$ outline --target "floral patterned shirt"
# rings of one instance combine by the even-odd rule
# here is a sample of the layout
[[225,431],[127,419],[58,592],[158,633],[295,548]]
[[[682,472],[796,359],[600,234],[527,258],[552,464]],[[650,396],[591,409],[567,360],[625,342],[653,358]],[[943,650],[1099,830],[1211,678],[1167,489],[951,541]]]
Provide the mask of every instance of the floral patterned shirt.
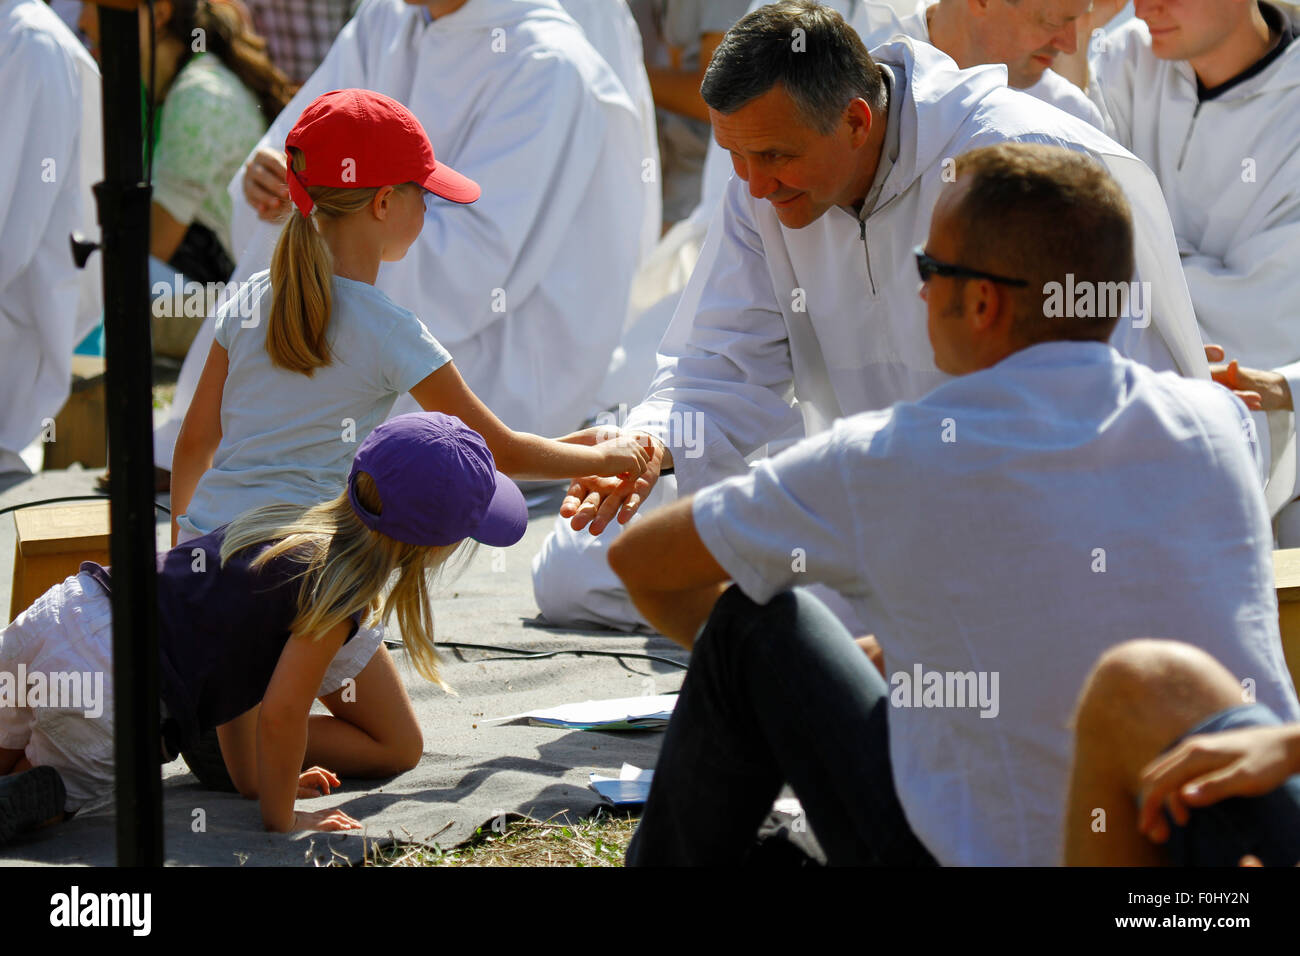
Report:
[[161,126],[154,163],[153,201],[162,205],[181,224],[197,221],[213,231],[233,260],[239,251],[231,249],[231,227],[232,202],[226,188],[269,126],[269,119],[263,115],[258,99],[215,55],[197,54],[179,71],[162,105]]

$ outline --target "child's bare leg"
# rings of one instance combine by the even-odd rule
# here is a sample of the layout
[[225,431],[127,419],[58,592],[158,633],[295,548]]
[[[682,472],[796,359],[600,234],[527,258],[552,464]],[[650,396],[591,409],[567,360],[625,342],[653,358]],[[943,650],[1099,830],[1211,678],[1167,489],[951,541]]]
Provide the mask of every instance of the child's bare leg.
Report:
[[1143,768],[1189,729],[1210,716],[1243,703],[1242,688],[1230,672],[1204,651],[1175,641],[1135,640],[1117,646],[1104,653],[1084,684],[1076,715],[1076,748],[1067,801],[1065,856],[1066,865],[1160,865],[1165,861],[1161,849],[1138,830],[1138,778]]
[[423,752],[422,734],[401,678],[386,648],[382,644],[356,679],[354,688],[347,686],[321,699],[333,716],[317,715],[310,716],[306,766],[318,765],[344,776],[383,777],[403,772],[415,766]]

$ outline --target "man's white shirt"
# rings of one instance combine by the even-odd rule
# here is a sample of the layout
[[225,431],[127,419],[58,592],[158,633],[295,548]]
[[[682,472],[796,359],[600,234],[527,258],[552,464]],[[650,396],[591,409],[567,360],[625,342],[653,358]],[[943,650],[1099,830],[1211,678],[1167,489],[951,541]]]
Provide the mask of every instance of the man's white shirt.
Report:
[[[1125,639],[1152,636],[1185,640],[1212,653],[1285,721],[1300,717],[1279,637],[1268,518],[1257,476],[1249,417],[1239,401],[1217,385],[1152,371],[1102,344],[1053,342],[1027,349],[986,370],[952,380],[918,401],[838,420],[831,429],[696,495],[692,512],[703,543],[746,595],[759,604],[791,586],[827,583],[874,623],[890,677],[890,754],[897,792],[913,830],[942,864],[1056,865],[1062,858],[1062,825],[1072,738],[1069,721],[1085,676],[1105,649]],[[921,696],[930,673],[982,675],[992,699]]]

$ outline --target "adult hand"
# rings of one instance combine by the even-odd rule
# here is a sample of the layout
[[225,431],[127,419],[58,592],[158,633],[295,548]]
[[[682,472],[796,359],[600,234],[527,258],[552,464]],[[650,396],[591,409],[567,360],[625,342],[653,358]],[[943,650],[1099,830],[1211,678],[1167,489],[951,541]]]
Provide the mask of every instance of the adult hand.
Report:
[[259,218],[265,221],[276,221],[288,210],[289,200],[286,157],[284,153],[266,146],[257,149],[245,166],[243,189],[246,200],[258,212]]
[[1225,362],[1225,351],[1221,346],[1211,344],[1205,346],[1206,359],[1211,363],[1211,375],[1214,381],[1230,389],[1253,411],[1293,410],[1293,401],[1289,386],[1284,376],[1271,371],[1243,368],[1234,360]]
[[1255,796],[1271,792],[1297,771],[1297,730],[1295,725],[1253,727],[1190,737],[1146,766],[1139,777],[1142,801],[1139,813],[1139,829],[1155,842],[1162,843],[1169,837],[1169,828],[1160,810],[1166,804],[1171,816],[1180,825],[1187,825],[1190,807],[1204,807],[1232,796]]
[[[650,440],[652,451],[643,471],[632,483],[616,478],[586,477],[575,480],[570,486],[560,509],[560,517],[571,518],[571,526],[576,532],[588,527],[593,535],[599,535],[616,516],[621,525],[630,520],[651,492],[663,467],[672,467],[672,455],[657,438],[640,433],[630,433]],[[608,440],[619,432],[610,426],[596,426],[567,436],[560,440],[586,444],[594,444]]]
[[341,781],[334,773],[317,765],[299,775],[297,798],[311,798],[331,793],[331,788],[340,786]]

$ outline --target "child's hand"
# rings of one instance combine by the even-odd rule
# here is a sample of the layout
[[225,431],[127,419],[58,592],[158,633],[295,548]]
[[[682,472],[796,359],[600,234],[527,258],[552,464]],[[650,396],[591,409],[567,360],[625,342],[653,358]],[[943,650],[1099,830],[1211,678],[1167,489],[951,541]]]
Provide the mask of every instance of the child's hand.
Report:
[[324,831],[336,831],[362,828],[362,824],[342,811],[337,809],[331,810],[327,809],[313,812],[295,812],[292,829],[296,831],[306,829]]
[[334,773],[324,768],[317,766],[299,775],[297,798],[310,798],[325,795],[331,793],[331,787],[340,787],[340,780]]
[[594,450],[600,454],[601,458],[597,470],[592,473],[598,476],[616,476],[626,480],[634,480],[644,472],[650,460],[653,450],[652,440],[648,436],[632,433],[615,434],[615,436],[594,446]]

